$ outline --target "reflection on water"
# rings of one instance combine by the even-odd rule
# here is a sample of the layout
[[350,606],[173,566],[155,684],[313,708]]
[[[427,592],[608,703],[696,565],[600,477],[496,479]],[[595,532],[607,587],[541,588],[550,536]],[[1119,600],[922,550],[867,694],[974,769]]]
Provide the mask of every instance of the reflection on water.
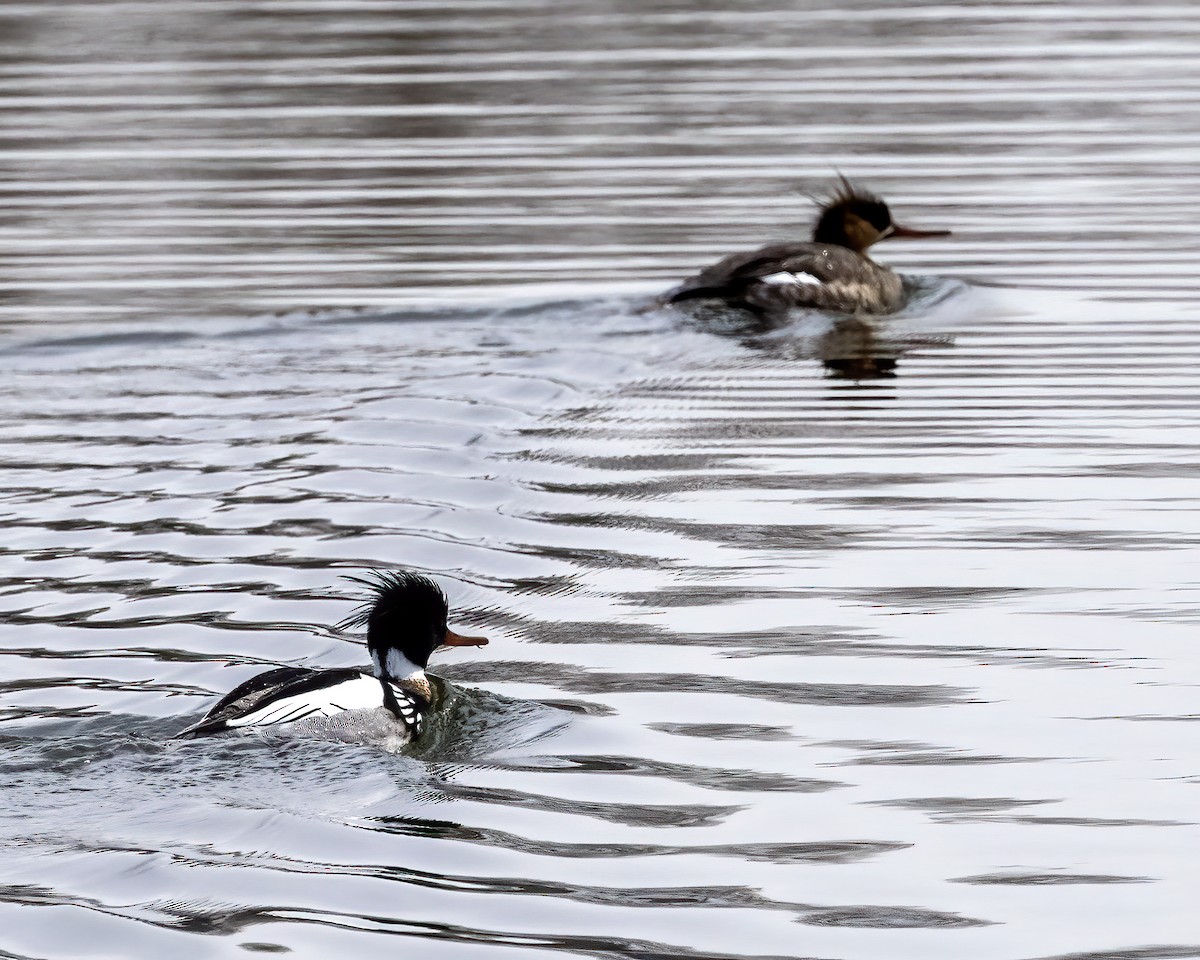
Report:
[[898,351],[879,336],[869,321],[851,317],[835,323],[818,344],[818,354],[825,368],[831,376],[859,381],[863,380],[893,377],[896,373]]
[[[17,957],[291,954],[650,958],[976,956],[996,959],[1197,955],[1196,885],[1196,508],[1195,127],[1191,73],[1200,20],[1181,5],[873,6],[497,4],[465,5],[99,3],[1,9],[0,377],[0,954]],[[361,638],[326,627],[349,612],[343,574],[397,565],[438,576],[491,646],[438,657],[449,704],[420,748],[391,755],[367,747],[253,736],[176,744],[168,738],[238,682],[275,663],[364,664]],[[909,278],[909,308],[877,322],[804,314],[768,330],[735,318],[645,308],[647,300],[723,253],[808,233],[804,188],[827,183],[833,168],[861,177],[919,220],[953,227],[955,240],[879,252]]]
[[752,349],[800,360],[819,360],[830,377],[855,381],[886,379],[896,376],[899,359],[910,352],[936,350],[954,345],[954,330],[968,326],[997,305],[986,290],[975,289],[958,281],[931,277],[905,277],[906,304],[899,312],[881,317],[829,313],[808,309],[794,309],[768,316],[709,299],[669,307],[698,329],[716,336],[733,338]]

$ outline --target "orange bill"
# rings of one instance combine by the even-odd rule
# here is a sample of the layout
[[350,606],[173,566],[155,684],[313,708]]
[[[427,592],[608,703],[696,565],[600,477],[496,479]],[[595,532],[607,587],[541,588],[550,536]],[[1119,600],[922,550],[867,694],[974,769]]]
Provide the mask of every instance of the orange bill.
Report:
[[488,641],[486,637],[478,636],[464,636],[447,629],[443,643],[444,646],[481,646],[486,645]]
[[947,230],[922,230],[901,226],[897,224],[893,224],[893,228],[887,237],[904,238],[923,238],[942,237],[951,235],[951,231]]

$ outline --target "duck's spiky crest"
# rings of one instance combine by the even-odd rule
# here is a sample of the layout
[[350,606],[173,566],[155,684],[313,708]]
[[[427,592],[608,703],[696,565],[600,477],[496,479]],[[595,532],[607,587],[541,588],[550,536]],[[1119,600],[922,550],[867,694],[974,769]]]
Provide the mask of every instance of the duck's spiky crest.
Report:
[[822,202],[812,233],[813,242],[842,246],[862,254],[869,246],[888,235],[893,224],[889,208],[881,198],[855,185],[839,172],[839,182],[830,197]]
[[853,183],[843,174],[839,172],[837,174],[839,183],[827,197],[817,201],[824,209],[853,201],[860,201],[870,203],[884,203],[881,197]]
[[799,190],[800,195],[814,204],[818,209],[818,214],[831,207],[857,200],[870,203],[884,203],[881,197],[867,189],[857,185],[839,171],[835,171],[837,182],[830,188],[812,188]]
[[414,588],[428,592],[439,600],[443,606],[448,606],[447,597],[439,585],[428,577],[406,571],[376,570],[369,571],[362,576],[348,575],[342,578],[367,588],[368,594],[351,614],[337,625],[339,629],[370,627],[372,620],[384,618],[396,612],[400,603]]

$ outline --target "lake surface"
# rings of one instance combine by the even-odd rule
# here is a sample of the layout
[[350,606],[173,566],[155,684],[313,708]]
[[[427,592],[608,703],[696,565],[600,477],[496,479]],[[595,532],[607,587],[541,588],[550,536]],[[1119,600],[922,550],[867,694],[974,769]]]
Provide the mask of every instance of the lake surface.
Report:
[[[428,956],[433,958],[1162,960],[1200,956],[1200,634],[1199,86],[1200,13],[1191,4],[715,5],[701,3],[97,2],[0,6],[0,957]],[[168,739],[238,682],[276,663],[365,664],[361,638],[335,628],[357,602],[345,575],[397,565],[431,573],[448,589],[458,625],[491,637],[489,647],[438,655],[448,703],[422,747],[407,751],[250,737],[178,743]],[[650,296],[721,253],[803,233],[837,169],[884,193],[902,223],[954,229],[953,239],[881,246],[878,258],[920,278],[905,313],[870,327],[813,316],[769,333],[655,308]]]

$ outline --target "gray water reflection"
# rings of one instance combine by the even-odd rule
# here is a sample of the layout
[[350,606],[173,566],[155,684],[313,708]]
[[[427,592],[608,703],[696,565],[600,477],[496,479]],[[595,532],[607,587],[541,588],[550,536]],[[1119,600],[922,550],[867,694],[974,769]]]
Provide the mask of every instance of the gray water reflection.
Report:
[[[457,960],[478,956],[1152,958],[1197,956],[1195,835],[1197,623],[1195,174],[1199,145],[1192,67],[1200,20],[1186,4],[866,5],[540,4],[100,3],[0,8],[0,518],[0,953],[10,956],[392,955],[399,948]],[[342,574],[411,564],[442,579],[468,627],[487,628],[488,650],[442,657],[450,703],[423,748],[406,753],[255,737],[191,745],[168,741],[220,693],[271,663],[361,664],[360,639],[334,629],[352,604]],[[869,327],[813,316],[768,331],[646,308],[652,296],[721,253],[807,232],[806,190],[822,189],[838,168],[956,236],[947,242],[879,250],[881,258],[916,276],[909,311]]]
[[650,280],[665,286],[721,253],[806,231],[810,213],[803,192],[823,190],[835,167],[863,179],[911,211],[955,229],[954,241],[891,250],[885,259],[922,272],[1185,301],[1193,296],[1195,159],[1199,135],[1190,67],[1199,26],[1186,4],[1142,4],[1136,18],[1112,2],[1009,8],[973,1],[952,6],[751,2],[734,10],[668,0],[629,7],[572,3],[356,5],[300,0],[285,4],[8,4],[0,13],[1,138],[5,191],[0,197],[0,308],[8,324],[91,318],[242,315],[276,309],[371,305],[475,290],[483,299],[509,283],[576,295],[587,285]]

